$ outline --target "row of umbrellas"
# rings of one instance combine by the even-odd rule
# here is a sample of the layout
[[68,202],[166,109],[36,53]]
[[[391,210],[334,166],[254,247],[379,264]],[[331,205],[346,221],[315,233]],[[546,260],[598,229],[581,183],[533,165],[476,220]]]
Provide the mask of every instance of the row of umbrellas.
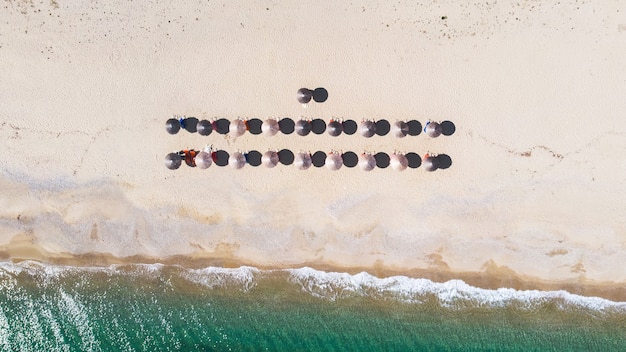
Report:
[[[214,131],[221,134],[229,134],[235,137],[241,136],[247,131],[253,134],[263,134],[273,136],[280,132],[287,134],[295,133],[301,136],[305,136],[311,133],[320,134],[326,132],[332,136],[338,136],[344,133],[350,135],[357,132],[364,137],[369,138],[375,135],[385,135],[391,132],[396,137],[401,138],[409,135],[414,136],[419,135],[422,131],[422,126],[418,120],[405,121],[399,120],[391,124],[384,119],[374,121],[366,119],[357,124],[354,120],[331,119],[328,123],[321,119],[301,119],[295,122],[289,118],[278,119],[270,118],[263,121],[259,119],[242,119],[238,118],[232,121],[226,119],[208,120],[198,120],[194,118],[173,118],[166,121],[166,131],[171,134],[179,133],[181,127],[191,132],[196,132],[202,135],[209,135]],[[423,132],[434,138],[442,134],[451,135],[455,130],[454,124],[449,121],[440,122],[428,121],[423,128]]]
[[395,152],[390,155],[384,152],[374,153],[364,152],[358,155],[352,151],[345,152],[331,151],[327,154],[321,151],[313,153],[303,152],[294,153],[287,149],[278,151],[270,150],[263,153],[254,150],[246,152],[238,151],[230,154],[222,150],[215,150],[210,146],[201,151],[192,150],[182,150],[178,152],[169,153],[165,159],[165,164],[168,169],[174,170],[179,168],[183,161],[190,167],[197,167],[201,169],[207,169],[213,164],[220,166],[228,165],[236,169],[241,169],[247,164],[254,166],[263,165],[271,169],[280,163],[286,165],[294,165],[301,170],[306,170],[312,166],[319,167],[325,166],[331,170],[337,170],[345,166],[351,168],[357,166],[366,171],[370,171],[377,167],[382,168],[390,167],[395,170],[402,171],[408,168],[416,168],[422,165],[426,171],[433,171],[448,168],[451,164],[451,159],[445,154],[434,155],[428,153],[422,158],[415,153],[406,153]]

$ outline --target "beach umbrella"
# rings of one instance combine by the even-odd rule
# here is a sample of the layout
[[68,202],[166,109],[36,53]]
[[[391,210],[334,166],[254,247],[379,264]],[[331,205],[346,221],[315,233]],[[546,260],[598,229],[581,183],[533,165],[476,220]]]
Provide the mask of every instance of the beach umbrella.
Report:
[[200,151],[195,157],[195,163],[197,167],[201,169],[205,169],[209,168],[212,164],[212,157],[210,152],[204,151]]
[[428,135],[433,138],[437,137],[442,134],[442,129],[440,124],[436,122],[429,121],[428,123],[427,121],[425,128],[424,127],[424,132]]
[[297,99],[301,104],[305,104],[309,103],[313,95],[313,91],[306,88],[300,88],[297,92]]
[[393,153],[390,158],[390,164],[393,169],[397,171],[401,171],[405,170],[408,166],[408,161],[407,157],[403,154],[399,153]]
[[230,124],[229,129],[229,133],[235,137],[237,137],[243,135],[247,129],[247,128],[246,124],[244,120],[238,118],[238,119],[233,120]]
[[409,126],[403,121],[396,121],[393,126],[393,135],[399,138],[405,137],[408,134],[409,130]]
[[277,120],[275,119],[268,119],[263,122],[263,123],[261,127],[263,133],[268,135],[270,136],[274,136],[277,132],[281,131]]
[[182,162],[182,160],[181,156],[177,153],[170,153],[166,155],[165,160],[165,166],[169,169],[173,170],[177,169],[181,166]]
[[337,170],[341,168],[343,164],[343,158],[342,158],[340,153],[334,152],[330,152],[327,157],[325,163],[326,167],[330,169],[331,170]]
[[422,164],[425,170],[430,172],[435,171],[438,167],[438,162],[437,158],[428,154],[426,154],[422,160]]
[[179,132],[181,126],[180,125],[180,121],[179,123],[178,119],[171,118],[166,121],[166,131],[170,134],[175,134]]
[[309,134],[311,132],[312,126],[310,121],[303,119],[301,119],[295,123],[295,130],[297,134],[301,136],[305,136]]
[[204,136],[210,135],[213,129],[212,124],[210,121],[206,120],[199,120],[196,126],[197,133]]
[[275,151],[267,151],[263,154],[262,159],[262,163],[267,167],[272,168],[276,166],[278,164],[279,160],[279,156],[277,152]]
[[359,129],[360,133],[363,137],[369,138],[373,136],[376,132],[376,125],[373,121],[369,120],[363,120],[360,125]]
[[236,169],[240,169],[246,164],[246,160],[244,155],[240,151],[236,151],[229,156],[228,164],[232,167]]
[[295,158],[294,163],[298,169],[303,170],[305,170],[309,168],[312,164],[312,158],[309,152],[300,152],[295,155]]
[[327,127],[328,133],[332,136],[339,136],[342,132],[342,124],[339,122],[331,119]]
[[366,171],[370,171],[374,169],[376,166],[376,162],[375,158],[372,154],[368,153],[362,153],[359,157],[359,165],[362,169]]

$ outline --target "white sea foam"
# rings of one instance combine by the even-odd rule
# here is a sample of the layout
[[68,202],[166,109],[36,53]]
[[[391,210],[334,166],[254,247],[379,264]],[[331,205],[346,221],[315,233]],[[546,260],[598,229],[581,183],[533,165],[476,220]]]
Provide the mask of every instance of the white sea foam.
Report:
[[192,282],[203,285],[210,288],[221,287],[227,287],[235,285],[240,286],[244,290],[248,290],[256,285],[255,277],[262,272],[258,269],[253,267],[243,266],[238,268],[229,268],[209,267],[201,269],[189,269],[184,271],[183,277]]
[[60,290],[61,295],[61,299],[59,302],[59,308],[70,320],[77,329],[82,343],[82,350],[89,351],[95,351],[100,350],[99,342],[96,338],[92,330],[87,312],[85,307],[71,295],[66,293],[64,290]]
[[304,268],[287,270],[293,283],[301,284],[303,291],[318,297],[337,299],[346,293],[365,296],[373,293],[382,295],[391,294],[401,300],[409,302],[420,302],[430,295],[435,295],[441,305],[447,307],[502,307],[510,305],[531,309],[547,302],[553,302],[561,308],[573,307],[584,308],[596,311],[612,311],[626,313],[626,302],[614,302],[603,298],[582,296],[563,291],[516,290],[509,288],[500,288],[495,290],[473,287],[460,280],[451,280],[443,283],[439,283],[426,279],[411,278],[403,276],[397,276],[385,278],[378,278],[367,273],[363,272],[353,275],[347,273],[325,272],[306,267]]

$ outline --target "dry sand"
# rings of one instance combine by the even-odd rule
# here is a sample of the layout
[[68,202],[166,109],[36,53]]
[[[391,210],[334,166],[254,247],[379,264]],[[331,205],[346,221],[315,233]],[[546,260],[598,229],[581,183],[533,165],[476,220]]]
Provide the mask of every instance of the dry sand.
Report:
[[[313,266],[447,278],[477,275],[501,279],[497,285],[525,287],[523,282],[544,282],[556,287],[623,287],[626,282],[626,119],[626,12],[618,2],[487,1],[459,6],[456,1],[416,2],[175,1],[130,3],[6,0],[0,13],[0,167],[0,255],[5,258],[93,264],[121,261],[154,261],[201,265]],[[381,168],[368,173],[356,169],[298,171],[295,167],[255,168],[165,169],[163,159],[167,153],[185,148],[201,148],[208,143],[226,151],[280,149],[445,153],[453,159],[451,168],[430,173],[421,168],[399,172]],[[183,131],[173,136],[166,134],[163,122],[174,114],[208,118],[324,118],[453,121],[456,133],[432,139],[423,134],[413,137],[307,136],[201,136]],[[326,87],[329,101],[304,108],[294,98],[299,87]],[[626,300],[624,292],[611,296]]]

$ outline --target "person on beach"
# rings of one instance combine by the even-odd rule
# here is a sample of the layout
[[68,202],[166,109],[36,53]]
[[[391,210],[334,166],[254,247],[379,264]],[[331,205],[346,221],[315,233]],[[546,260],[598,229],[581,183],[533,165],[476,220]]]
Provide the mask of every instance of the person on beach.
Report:
[[186,164],[191,167],[195,167],[196,166],[195,161],[195,157],[198,153],[198,151],[193,150],[195,149],[192,149],[188,150],[182,150],[178,152],[178,155],[183,159],[184,159]]

